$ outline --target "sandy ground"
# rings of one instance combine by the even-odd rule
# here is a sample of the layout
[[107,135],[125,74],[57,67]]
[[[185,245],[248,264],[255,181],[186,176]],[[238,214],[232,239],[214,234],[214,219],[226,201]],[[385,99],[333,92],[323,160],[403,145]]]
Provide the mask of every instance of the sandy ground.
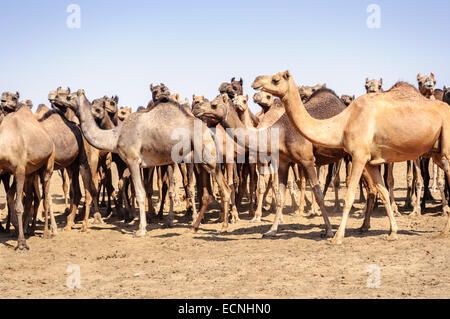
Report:
[[[246,204],[241,214],[241,221],[231,226],[228,234],[218,234],[219,224],[203,224],[199,233],[192,233],[184,216],[184,206],[177,206],[175,228],[163,230],[162,223],[149,225],[147,237],[133,239],[132,232],[137,229],[137,224],[126,226],[121,222],[110,222],[100,226],[92,226],[87,233],[79,233],[80,224],[71,232],[61,232],[49,241],[42,238],[42,225],[38,226],[37,236],[27,239],[31,250],[27,252],[15,252],[16,240],[9,235],[0,234],[0,298],[450,298],[450,239],[436,239],[431,237],[443,228],[447,217],[439,215],[441,211],[440,200],[428,205],[427,213],[422,218],[398,217],[399,241],[392,242],[384,239],[389,229],[388,219],[381,204],[372,220],[372,230],[364,235],[357,232],[363,220],[353,214],[349,220],[344,245],[335,247],[320,237],[323,222],[321,217],[306,218],[289,215],[295,211],[289,197],[285,211],[285,223],[280,226],[279,235],[273,239],[262,239],[261,234],[269,229],[274,215],[266,210],[261,224],[251,224]],[[395,166],[396,187],[395,192],[397,203],[403,206],[405,194],[405,164]],[[60,213],[64,210],[60,177],[55,173],[52,182],[53,210]],[[72,264],[80,266],[81,289],[69,289],[66,284],[68,280],[67,267]],[[379,288],[369,288],[367,283],[377,274],[368,272],[369,267],[379,267]],[[331,214],[331,222],[336,230],[339,224],[341,213]],[[5,197],[3,190],[0,196],[3,224],[5,216]],[[333,191],[327,193],[327,207],[333,207]],[[212,205],[208,219],[217,217],[217,205]],[[57,219],[60,229],[65,226],[65,217],[60,214]],[[341,183],[341,199],[346,191],[345,184]],[[360,210],[364,205],[356,202],[355,207]],[[440,199],[439,194],[434,192],[435,198]]]

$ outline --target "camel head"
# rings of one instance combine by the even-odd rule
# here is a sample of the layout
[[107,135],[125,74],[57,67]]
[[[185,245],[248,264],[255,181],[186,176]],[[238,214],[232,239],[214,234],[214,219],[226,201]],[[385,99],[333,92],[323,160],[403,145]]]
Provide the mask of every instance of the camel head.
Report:
[[194,107],[196,104],[203,103],[209,101],[203,96],[199,96],[193,95],[192,103],[191,105],[191,109],[194,109]]
[[367,77],[366,80],[365,86],[366,90],[366,93],[377,93],[382,92],[382,83],[383,81],[381,77],[380,80],[369,80]]
[[259,93],[254,94],[253,98],[254,102],[262,107],[265,111],[269,109],[274,103],[274,96],[269,93],[261,92],[257,92]]
[[351,96],[347,95],[342,95],[341,98],[342,102],[347,106],[349,106],[355,99],[355,95]]
[[277,97],[282,98],[288,94],[290,89],[290,81],[294,82],[292,76],[288,70],[284,72],[280,72],[274,75],[262,76],[258,76],[254,81],[252,85],[253,89],[262,91],[263,92],[269,93]]
[[65,89],[65,90],[60,87],[54,91],[50,91],[49,96],[48,94],[48,99],[52,106],[54,108],[63,112],[64,112],[67,107],[63,102],[66,102],[70,93],[70,88]]
[[150,87],[151,93],[152,91],[152,96],[154,104],[157,104],[161,102],[167,102],[170,98],[170,94],[171,96],[170,90],[162,83],[159,85],[155,86],[151,85]]
[[95,119],[100,120],[101,120],[105,117],[106,113],[106,110],[104,106],[104,100],[103,98],[101,99],[96,99],[92,101],[91,111]]
[[230,83],[225,82],[220,85],[219,90],[220,94],[227,94],[230,99],[232,99],[238,95],[243,95],[243,82],[242,78],[238,81],[233,78],[232,78]]
[[436,82],[433,72],[432,74],[431,72],[429,76],[424,76],[422,77],[420,73],[418,73],[417,78],[419,89],[420,92],[425,96],[430,97],[433,93]]
[[1,98],[1,106],[3,110],[5,113],[9,113],[14,112],[17,108],[19,101],[20,94],[18,92],[14,93],[8,92],[3,92]]
[[132,112],[132,108],[130,107],[121,107],[118,111],[118,117],[119,121],[123,122],[124,120],[130,116]]
[[448,88],[444,86],[443,91],[443,101],[450,105],[450,88]]
[[192,111],[195,116],[200,119],[206,123],[208,127],[212,127],[217,125],[219,123],[224,119],[225,119],[228,113],[228,105],[230,101],[227,94],[219,94],[214,100],[210,102],[206,99],[202,102],[194,104]]
[[299,93],[301,98],[304,103],[313,95],[313,93],[320,89],[325,88],[326,88],[326,83],[324,84],[318,84],[314,86],[300,86],[298,87]]
[[249,99],[248,95],[244,96],[242,95],[238,95],[240,96],[236,96],[232,101],[232,104],[238,113],[243,113],[247,111],[248,109],[248,99]]

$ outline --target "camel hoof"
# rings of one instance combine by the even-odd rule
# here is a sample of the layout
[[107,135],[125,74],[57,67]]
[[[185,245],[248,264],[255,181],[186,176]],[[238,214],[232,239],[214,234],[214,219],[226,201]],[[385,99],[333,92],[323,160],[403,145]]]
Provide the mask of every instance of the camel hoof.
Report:
[[250,223],[260,223],[261,221],[261,217],[256,217],[252,219],[251,218]]
[[329,243],[332,245],[342,245],[342,239],[335,236],[333,238],[329,240]]
[[222,227],[220,231],[218,232],[222,234],[224,233],[227,233],[228,232],[228,228],[226,227]]
[[52,237],[50,232],[48,231],[44,231],[42,238],[45,239],[51,239],[51,237]]
[[417,208],[417,209],[415,208],[411,214],[410,212],[410,216],[413,217],[421,218],[422,217],[421,212],[421,208]]
[[360,227],[359,230],[360,233],[365,233],[369,231],[370,227],[368,227],[362,226],[364,227]]
[[95,213],[94,215],[94,219],[93,224],[104,224],[104,222],[103,221],[100,213]]
[[15,251],[29,251],[30,249],[28,245],[27,246],[26,242],[20,242],[22,243],[17,243],[19,244],[15,247]]
[[192,227],[192,232],[194,233],[198,233],[199,229],[199,227]]
[[147,232],[145,231],[147,230],[139,230],[135,232],[133,236],[136,238],[143,237],[145,236]]
[[66,225],[63,229],[63,231],[71,231],[72,230],[72,226],[67,225],[67,227]]
[[274,230],[267,232],[262,235],[262,238],[271,238],[276,237],[277,232]]
[[394,241],[398,240],[398,238],[397,233],[392,233],[390,234],[386,236],[385,235],[385,240],[390,241]]

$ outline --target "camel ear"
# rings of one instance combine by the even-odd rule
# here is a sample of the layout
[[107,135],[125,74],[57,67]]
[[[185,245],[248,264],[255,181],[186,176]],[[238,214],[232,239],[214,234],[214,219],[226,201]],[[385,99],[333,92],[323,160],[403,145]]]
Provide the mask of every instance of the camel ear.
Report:
[[85,93],[83,89],[79,89],[77,92],[77,94],[79,97],[83,95],[85,94],[83,93]]
[[153,84],[150,85],[150,90],[153,91]]
[[67,89],[70,95],[71,91],[70,87],[67,87]]
[[355,95],[353,95],[352,99],[355,100]]
[[118,105],[119,99],[119,98],[120,97],[116,96],[115,95],[114,100]]
[[445,85],[443,88],[443,91],[446,91],[447,89]]
[[16,90],[16,96],[18,100],[20,97],[19,91],[18,93]]
[[417,75],[417,80],[420,81],[421,75],[419,72]]
[[380,81],[379,87],[381,88],[383,81],[381,77],[380,79],[379,83]]
[[288,71],[290,70],[288,70],[284,72],[283,77],[284,79],[288,80],[291,76],[290,72]]
[[231,82],[234,82],[235,81],[235,77],[234,76],[231,80]]
[[432,71],[430,74],[430,75],[433,80],[435,79],[435,77]]
[[248,102],[249,99],[249,95],[247,93],[246,98]]
[[240,78],[240,81],[239,81],[242,87],[243,83],[243,79],[241,78]]
[[366,85],[369,81],[367,77],[366,78],[365,82],[366,80]]
[[325,82],[322,86],[322,88],[327,88],[327,84]]

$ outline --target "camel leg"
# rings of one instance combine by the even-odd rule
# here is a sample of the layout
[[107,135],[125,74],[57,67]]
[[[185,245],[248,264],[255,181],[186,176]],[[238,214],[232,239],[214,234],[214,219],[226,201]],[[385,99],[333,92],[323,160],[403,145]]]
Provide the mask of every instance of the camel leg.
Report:
[[[250,222],[254,223],[257,222],[261,222],[262,213],[262,209],[264,200],[264,196],[266,191],[266,179],[269,177],[266,175],[260,174],[258,179],[257,194],[257,207],[253,218]],[[263,169],[258,170],[261,172],[262,170]],[[258,164],[258,168],[260,167]]]
[[415,202],[413,212],[409,215],[419,217],[421,216],[421,212],[422,206],[420,201],[421,199],[421,195],[422,187],[424,184],[424,180],[423,182],[421,171],[421,160],[417,159],[413,161],[413,163],[415,172],[414,177],[414,181],[413,185],[415,196]]
[[[389,196],[392,209],[393,212],[396,217],[401,216],[401,215],[396,204],[394,194],[394,177],[393,172],[394,164],[392,163],[387,165],[387,171],[386,182],[389,192]],[[386,170],[386,165],[385,168]]]
[[[18,226],[18,244],[15,250],[29,250],[24,234],[23,227],[23,219],[24,209],[22,201],[23,199],[23,191],[25,180],[25,169],[17,169],[14,175],[16,183],[16,191],[15,210]],[[48,222],[46,218],[46,223]]]
[[274,221],[269,231],[263,234],[263,238],[266,237],[272,237],[276,235],[280,221],[281,221],[282,212],[286,193],[286,184],[288,180],[289,170],[289,164],[283,163],[281,162],[279,165],[278,174],[278,178],[273,178],[273,197],[276,201],[276,213]]
[[227,232],[228,228],[228,218],[230,202],[231,194],[231,190],[228,186],[227,183],[220,166],[217,166],[215,172],[214,177],[217,182],[219,190],[222,200],[223,213],[224,217],[222,228],[220,232]]
[[103,223],[101,216],[98,209],[97,200],[97,189],[95,181],[91,172],[91,169],[89,168],[90,164],[88,165],[81,165],[80,170],[85,190],[84,218],[81,230],[81,232],[86,232],[88,229],[88,221],[90,213],[90,209],[92,202],[94,205],[94,211],[95,209],[94,218],[94,223],[101,224]]
[[54,152],[47,162],[46,166],[42,168],[40,173],[43,195],[43,204],[45,220],[44,234],[44,238],[49,238],[45,236],[48,229],[48,216],[50,213],[51,227],[51,231],[50,235],[53,236],[57,235],[58,231],[57,230],[57,224],[53,212],[51,208],[50,191],[51,178],[53,173],[54,161]]
[[232,220],[230,222],[235,223],[240,220],[236,206],[236,202],[235,200],[236,196],[235,185],[233,175],[234,177],[235,170],[234,168],[236,164],[234,163],[228,163],[230,164],[226,164],[227,176],[228,186],[231,190],[231,214]]
[[368,199],[365,208],[364,221],[360,229],[360,233],[367,232],[370,228],[370,221],[371,215],[374,209],[377,194],[377,190],[376,185],[367,170],[368,169],[364,169],[362,174],[362,178],[365,182],[367,194]]
[[389,240],[394,240],[398,239],[397,234],[398,227],[397,226],[392,208],[390,204],[390,199],[389,192],[384,184],[384,180],[380,172],[376,166],[367,165],[366,168],[372,180],[376,186],[378,192],[379,193],[385,207],[386,212],[389,218],[390,223],[390,227]]
[[78,206],[80,202],[82,197],[79,183],[79,167],[77,163],[71,165],[67,170],[68,175],[68,179],[70,183],[70,193],[71,195],[69,209],[69,213],[67,217],[67,222],[64,231],[68,231],[71,230],[75,222],[75,216],[77,212]]
[[39,188],[39,179],[35,178],[33,182],[33,189],[32,189],[34,205],[33,203],[33,217],[32,224],[31,228],[28,233],[30,236],[34,236],[36,227],[36,220],[39,207],[41,200],[41,196]]
[[250,214],[252,215],[254,214],[255,206],[254,208],[255,201],[256,187],[257,179],[256,168],[256,164],[249,164],[250,176]]
[[138,160],[133,161],[128,163],[128,165],[136,194],[138,204],[140,220],[139,226],[139,230],[135,232],[134,237],[142,237],[146,235],[147,229],[146,231],[147,226],[145,206],[145,190],[142,179],[140,166]]
[[445,190],[445,185],[441,179],[440,178],[440,173],[439,175],[440,169],[433,160],[433,166],[435,174],[436,180],[437,178],[437,184],[441,197],[442,202],[442,206],[443,208],[447,206],[448,206],[447,197],[446,199]]
[[203,219],[205,213],[210,202],[210,198],[212,197],[212,189],[213,188],[209,189],[208,184],[211,180],[210,175],[202,166],[198,166],[199,170],[198,175],[198,180],[197,185],[198,189],[198,193],[201,194],[202,205],[200,209],[199,214],[193,218],[192,228],[194,232],[197,232],[200,224]]
[[[450,183],[450,176],[449,159],[449,155],[445,155],[445,153],[444,152],[444,157],[440,157],[442,156],[441,154],[437,154],[433,155],[433,159],[436,164],[444,171],[447,181]],[[447,205],[443,207],[443,211],[444,215],[447,214],[447,221],[446,225],[442,231],[442,232],[435,236],[435,237],[442,238],[447,238],[449,233],[450,227],[450,208],[447,203]]]
[[65,209],[68,210],[69,208],[69,179],[67,171],[65,169],[61,169],[60,172],[63,184],[64,200],[65,205]]
[[159,172],[161,176],[160,178],[161,178],[162,183],[160,191],[160,206],[159,211],[157,217],[160,220],[164,219],[163,218],[164,209],[166,198],[168,192],[169,182],[167,178],[168,170],[168,165],[163,165],[165,166],[157,167],[159,168]]
[[320,186],[318,182],[318,179],[315,173],[314,166],[314,161],[303,161],[302,164],[306,171],[308,181],[313,192],[315,200],[320,208],[325,225],[325,232],[324,237],[333,237],[332,227],[328,217],[328,214],[324,204],[324,199],[322,191]]
[[438,188],[437,182],[439,179],[438,168],[437,166],[433,161],[432,166],[432,175],[431,177],[432,181],[431,192],[435,193],[436,191],[437,193],[437,186]]
[[296,178],[297,185],[300,191],[299,205],[299,209],[297,214],[295,215],[299,216],[303,216],[306,203],[305,201],[306,189],[306,181],[305,172],[303,168],[298,165],[297,165],[299,176],[298,180]]
[[338,230],[335,235],[333,239],[330,240],[331,244],[338,245],[342,244],[342,241],[345,235],[345,229],[349,214],[353,204],[355,195],[355,191],[357,184],[361,178],[363,170],[367,161],[353,156],[352,171],[351,170],[350,181],[349,186],[345,197],[345,201],[342,220]]
[[422,158],[421,163],[421,171],[423,180],[424,192],[423,198],[422,200],[421,207],[424,212],[425,209],[426,201],[433,201],[434,199],[432,195],[431,194],[429,187],[430,177],[429,168],[430,158]]
[[188,211],[191,210],[193,218],[197,218],[198,214],[195,203],[195,189],[194,168],[194,164],[188,163],[190,164],[186,164],[185,169],[187,170],[186,173],[186,179],[187,197],[189,204],[187,208]]
[[411,161],[407,161],[407,178],[406,176],[407,182],[407,192],[405,200],[404,208],[406,209],[410,209],[413,207],[412,204],[412,195],[413,175],[413,162]]
[[169,201],[169,211],[168,220],[165,226],[170,228],[173,227],[174,213],[174,201],[176,186],[175,188],[175,183],[174,172],[175,166],[173,165],[168,165],[167,168],[168,189]]

